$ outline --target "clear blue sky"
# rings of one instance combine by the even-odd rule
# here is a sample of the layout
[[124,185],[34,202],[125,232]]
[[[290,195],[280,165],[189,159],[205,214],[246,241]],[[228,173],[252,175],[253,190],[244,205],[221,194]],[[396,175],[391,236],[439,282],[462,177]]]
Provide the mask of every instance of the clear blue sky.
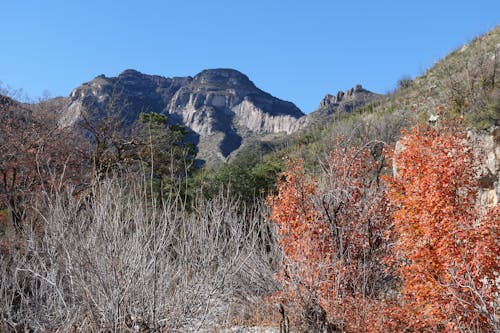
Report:
[[48,90],[51,96],[67,96],[72,89],[100,74],[113,76],[130,67],[145,73],[167,76],[192,76],[206,68],[230,67],[244,72],[259,87],[280,98],[292,101],[305,112],[313,111],[325,94],[347,89],[358,83],[375,92],[384,93],[394,88],[397,80],[404,75],[417,76],[451,51],[500,23],[500,0],[410,1],[347,1],[310,1],[172,0],[157,1],[63,0],[0,0],[0,82],[13,89],[23,89],[31,99],[36,99]]

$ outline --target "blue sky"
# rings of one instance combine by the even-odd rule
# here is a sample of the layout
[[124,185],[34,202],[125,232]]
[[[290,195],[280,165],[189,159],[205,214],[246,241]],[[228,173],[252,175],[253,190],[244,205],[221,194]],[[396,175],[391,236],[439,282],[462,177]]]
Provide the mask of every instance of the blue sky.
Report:
[[347,89],[358,83],[375,92],[384,93],[394,88],[397,80],[405,75],[417,76],[451,51],[500,23],[500,0],[452,1],[347,1],[309,1],[167,0],[163,1],[57,0],[52,1],[0,0],[0,82],[11,89],[22,89],[32,99],[37,99],[47,91],[53,96],[67,96],[72,89],[100,74],[113,77],[129,67],[145,73],[167,76],[192,76],[206,68],[230,67],[243,71],[260,88],[280,98],[292,101],[305,112],[313,111],[325,94]]

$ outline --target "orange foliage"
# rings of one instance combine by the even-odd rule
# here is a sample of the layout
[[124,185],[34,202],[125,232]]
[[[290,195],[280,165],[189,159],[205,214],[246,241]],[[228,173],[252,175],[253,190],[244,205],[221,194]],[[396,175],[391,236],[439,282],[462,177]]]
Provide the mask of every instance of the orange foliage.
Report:
[[499,323],[495,313],[498,309],[498,285],[495,281],[499,255],[498,232],[500,211],[498,205],[481,217],[476,208],[477,185],[475,180],[476,168],[473,151],[464,133],[452,128],[435,129],[416,127],[401,139],[403,149],[393,155],[398,174],[389,180],[388,197],[394,209],[393,216],[395,225],[394,232],[398,240],[395,245],[394,252],[398,261],[398,269],[403,282],[403,311],[410,327],[419,332],[433,332],[446,331],[450,332],[469,331],[489,332],[499,329]]
[[322,164],[323,168],[317,178],[308,176],[303,168],[303,160],[290,161],[278,184],[278,193],[268,199],[272,210],[271,219],[279,225],[279,242],[285,254],[284,267],[277,278],[285,287],[278,297],[290,306],[300,304],[304,309],[314,304],[320,305],[324,311],[330,327],[343,331],[362,332],[370,332],[369,315],[375,313],[379,303],[378,298],[382,284],[387,283],[388,275],[382,260],[385,254],[384,234],[390,223],[390,216],[379,178],[381,160],[366,147],[357,149],[353,148],[341,149],[336,147]]
[[[453,127],[427,128],[417,127],[406,133],[400,142],[402,148],[394,153],[395,176],[379,181],[382,165],[367,148],[333,149],[316,178],[308,175],[301,160],[290,162],[278,184],[278,194],[269,197],[272,219],[279,227],[279,242],[284,252],[284,264],[276,279],[284,284],[283,289],[276,296],[290,308],[309,309],[319,305],[331,330],[350,332],[499,332],[499,275],[498,262],[500,255],[498,232],[500,224],[500,209],[498,204],[482,214],[477,208],[477,163],[471,146],[462,130]],[[295,320],[305,315],[295,311]]]

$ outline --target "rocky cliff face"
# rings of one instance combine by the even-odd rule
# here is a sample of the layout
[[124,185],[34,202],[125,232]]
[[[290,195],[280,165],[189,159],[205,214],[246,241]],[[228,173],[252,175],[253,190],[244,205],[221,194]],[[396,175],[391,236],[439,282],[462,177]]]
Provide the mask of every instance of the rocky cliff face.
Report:
[[143,74],[133,70],[126,70],[117,77],[108,78],[102,75],[75,89],[68,98],[61,114],[60,123],[64,126],[74,126],[84,117],[97,118],[102,117],[111,112],[126,125],[136,120],[140,112],[155,112],[166,114],[171,121],[181,123],[187,126],[199,140],[199,157],[208,161],[226,158],[231,153],[252,136],[275,133],[290,133],[295,127],[296,121],[304,115],[293,103],[280,100],[257,88],[244,74],[232,69],[214,69],[203,71],[194,77],[168,78]]
[[135,120],[140,112],[163,112],[171,98],[179,88],[187,84],[191,78],[166,78],[159,76],[146,75],[134,70],[126,70],[117,77],[109,78],[101,75],[73,90],[68,98],[60,119],[60,123],[64,126],[71,126],[78,122],[83,117],[97,117],[102,116],[107,112],[113,112],[125,123],[129,123]]

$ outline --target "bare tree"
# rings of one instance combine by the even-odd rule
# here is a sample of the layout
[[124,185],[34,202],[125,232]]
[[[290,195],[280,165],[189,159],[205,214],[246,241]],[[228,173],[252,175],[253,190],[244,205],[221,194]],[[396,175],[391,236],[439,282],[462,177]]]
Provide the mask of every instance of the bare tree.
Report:
[[196,331],[224,321],[229,311],[229,305],[236,295],[260,294],[273,289],[271,261],[278,253],[271,236],[261,232],[267,229],[262,208],[243,208],[237,199],[228,197],[224,192],[209,202],[199,197],[190,211],[184,205],[181,197],[159,203],[153,203],[144,182],[130,178],[108,179],[95,185],[86,196],[75,197],[70,189],[37,204],[43,220],[42,235],[34,226],[25,230],[25,241],[22,251],[0,255],[0,267],[2,271],[0,286],[0,310],[6,323],[13,325],[25,322],[33,329],[56,329],[69,332],[72,328],[87,331],[100,331],[121,332],[133,326],[142,327],[146,333],[161,329],[171,331]]
[[69,182],[84,180],[84,165],[81,155],[82,151],[78,149],[80,140],[76,137],[74,132],[59,128],[57,124],[55,111],[47,104],[42,103],[34,107],[29,108],[5,96],[0,96],[0,151],[2,158],[0,162],[0,208],[6,207],[10,213],[11,220],[18,229],[22,228],[23,221],[26,217],[27,204],[31,201],[36,194],[47,190],[60,188]]

